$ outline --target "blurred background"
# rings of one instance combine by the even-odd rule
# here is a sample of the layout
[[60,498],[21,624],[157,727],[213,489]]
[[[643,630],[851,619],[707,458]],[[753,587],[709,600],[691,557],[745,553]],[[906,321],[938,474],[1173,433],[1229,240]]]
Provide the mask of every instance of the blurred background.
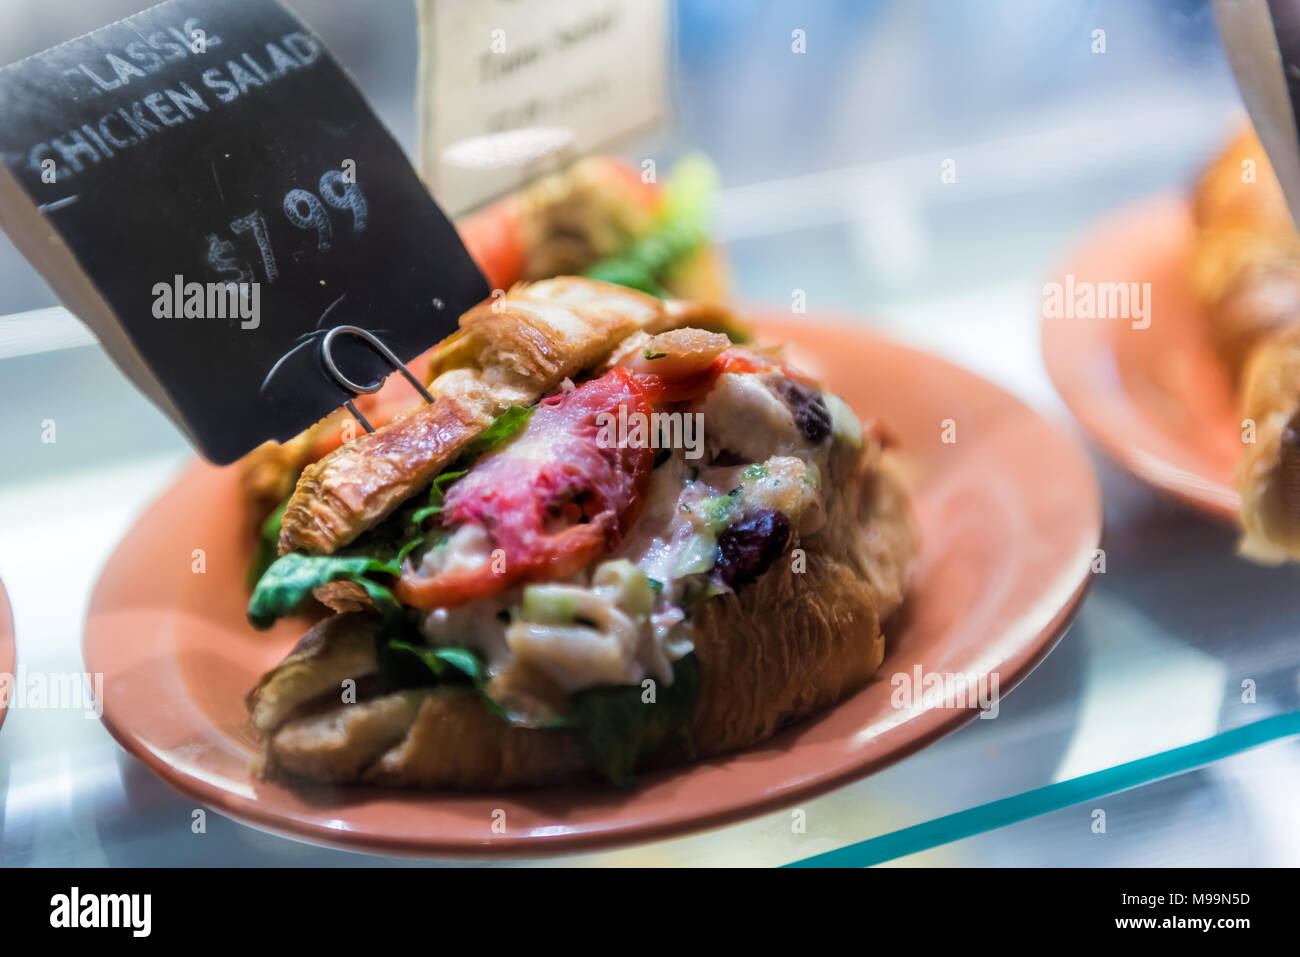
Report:
[[[723,237],[741,243],[776,232],[801,234],[791,248],[816,249],[817,270],[846,280],[823,298],[861,308],[916,294],[949,291],[1023,270],[1025,251],[1051,252],[1045,241],[1099,210],[1152,188],[1182,185],[1239,103],[1218,41],[1209,0],[910,0],[756,0],[682,0],[675,5],[674,127],[657,142],[635,144],[634,157],[650,145],[667,157],[683,146],[704,150],[719,166],[727,191],[721,212]],[[415,150],[415,9],[408,0],[380,0],[360,10],[337,0],[297,0],[291,4],[347,66],[402,145]],[[140,9],[139,0],[65,0],[56,17],[11,0],[0,8],[0,62],[10,62]],[[4,240],[0,262],[0,314],[55,304],[43,284]],[[806,273],[807,261],[779,270],[737,269],[743,296],[789,298],[781,276]],[[957,160],[958,182],[941,184],[937,166],[946,157]],[[790,53],[791,33],[797,27],[807,34],[807,54]],[[1106,53],[1091,53],[1096,29],[1106,31]],[[840,251],[825,257],[823,233]]]
[[[671,127],[623,153],[666,161],[690,149],[708,153],[722,174],[715,232],[730,261],[737,299],[787,305],[795,289],[805,290],[809,310],[849,316],[985,374],[1072,429],[1042,369],[1038,339],[1042,283],[1091,219],[1152,191],[1183,190],[1243,114],[1206,0],[682,0],[674,5]],[[790,834],[786,813],[709,834],[591,859],[617,863],[780,863],[1213,734],[1297,706],[1294,572],[1253,568],[1232,558],[1234,531],[1197,518],[1096,459],[1106,499],[1109,567],[1062,645],[1005,703],[997,721],[979,721],[882,774],[808,804],[833,824],[803,838]],[[191,454],[178,432],[126,384],[81,326],[60,313],[13,316],[56,305],[41,279],[0,236],[0,444],[0,573],[14,606],[21,657],[32,667],[78,671],[80,626],[94,579],[122,532]],[[119,751],[98,724],[51,714],[11,713],[0,737],[0,786],[7,785],[0,839],[2,863],[350,863],[358,856],[311,848],[219,820],[199,862],[180,835],[189,823],[186,803]],[[1113,831],[1106,841],[1090,832],[1086,807],[1058,812],[939,849],[924,862],[990,864],[1293,864],[1300,861],[1300,761],[1294,741],[1108,799]],[[342,61],[408,151],[415,147],[416,16],[410,0],[290,0]],[[141,0],[62,0],[57,7],[0,2],[0,61],[9,62],[138,10]],[[1235,702],[1243,673],[1259,681],[1262,706],[1248,714]],[[39,422],[58,420],[58,444],[39,444]],[[791,54],[793,29],[805,30],[807,53]],[[954,161],[955,183],[939,176],[946,160]]]
[[[1209,0],[1091,0],[836,0],[743,2],[683,0],[675,5],[671,95],[676,117],[667,130],[622,152],[666,162],[689,148],[707,152],[722,173],[716,235],[728,247],[738,299],[789,303],[794,288],[805,290],[809,309],[865,312],[970,358],[971,338],[1005,334],[1003,359],[1036,366],[1036,334],[1013,335],[1013,328],[1031,330],[1034,314],[999,317],[996,331],[974,323],[972,296],[1015,295],[1017,281],[1045,274],[1084,224],[1108,208],[1154,190],[1183,188],[1242,109],[1215,31]],[[336,0],[297,0],[293,5],[351,71],[387,125],[413,156],[415,148],[416,17],[410,0],[382,0],[359,9]],[[0,61],[9,62],[138,10],[138,0],[68,0],[53,17],[14,0],[0,0]],[[4,236],[0,236],[0,316],[53,305],[57,300]],[[82,326],[44,320],[0,333],[0,356],[89,343]],[[159,415],[144,409],[127,442],[119,434],[94,451],[107,455],[175,447],[179,436]],[[36,463],[12,462],[10,468],[59,468],[74,450],[61,444]],[[34,357],[8,373],[44,382],[55,370]],[[85,356],[73,377],[99,373],[98,357]],[[790,53],[794,28],[806,33],[807,53]],[[944,161],[953,160],[956,183],[939,178]],[[1050,400],[1044,378],[1022,384]],[[1093,53],[1095,30],[1105,30],[1105,54]]]

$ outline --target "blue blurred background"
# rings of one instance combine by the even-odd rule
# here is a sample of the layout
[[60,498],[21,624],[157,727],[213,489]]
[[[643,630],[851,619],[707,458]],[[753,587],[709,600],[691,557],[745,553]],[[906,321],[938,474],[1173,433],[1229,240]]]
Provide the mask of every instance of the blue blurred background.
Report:
[[[950,289],[1024,265],[1024,253],[1044,253],[1085,214],[1154,187],[1180,184],[1221,131],[1237,99],[1206,0],[683,0],[675,5],[674,127],[648,144],[632,144],[630,156],[702,148],[720,166],[725,187],[771,186],[724,195],[722,238],[737,240],[739,292],[747,298],[787,298],[790,270],[806,277],[794,285],[822,287],[821,303],[877,308],[923,289]],[[334,0],[293,0],[291,5],[324,36],[406,148],[415,150],[415,5],[409,0],[345,3]],[[9,62],[139,9],[142,0],[63,0],[54,8],[7,0],[0,7],[0,62]],[[54,304],[52,294],[0,237],[0,314]],[[781,232],[799,232],[806,258],[779,270],[748,240]],[[959,180],[942,189],[936,165],[945,156],[955,159]],[[791,53],[791,32],[805,31],[807,53]],[[1092,53],[1094,30],[1105,30],[1106,53]],[[789,180],[829,171],[848,171],[803,182]],[[815,279],[833,272],[843,285]]]

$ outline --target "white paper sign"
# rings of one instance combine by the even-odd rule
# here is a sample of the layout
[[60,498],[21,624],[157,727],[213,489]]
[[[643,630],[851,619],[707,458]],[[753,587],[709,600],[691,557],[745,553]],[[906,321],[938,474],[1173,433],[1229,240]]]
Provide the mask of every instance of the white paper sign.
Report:
[[420,127],[420,171],[444,209],[455,216],[585,153],[654,129],[666,119],[668,11],[664,0],[417,0],[420,17],[420,62],[418,104]]

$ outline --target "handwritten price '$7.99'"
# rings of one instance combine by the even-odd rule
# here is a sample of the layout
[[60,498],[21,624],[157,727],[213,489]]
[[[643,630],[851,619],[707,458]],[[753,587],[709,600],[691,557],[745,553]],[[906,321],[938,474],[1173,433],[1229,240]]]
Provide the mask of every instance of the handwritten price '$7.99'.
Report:
[[[326,205],[340,211],[350,212],[352,217],[352,232],[359,233],[366,229],[368,214],[367,202],[358,184],[350,180],[340,170],[329,170],[321,176],[319,183],[320,197],[307,190],[296,188],[286,193],[282,205],[284,215],[292,225],[301,230],[315,230],[317,251],[327,251],[333,242],[333,228]],[[234,243],[213,233],[208,236],[207,264],[226,280],[241,284],[252,283],[256,279],[252,265],[238,258]],[[267,223],[259,209],[229,223],[230,231],[237,235],[250,234],[256,245],[267,283],[277,282],[279,273]]]

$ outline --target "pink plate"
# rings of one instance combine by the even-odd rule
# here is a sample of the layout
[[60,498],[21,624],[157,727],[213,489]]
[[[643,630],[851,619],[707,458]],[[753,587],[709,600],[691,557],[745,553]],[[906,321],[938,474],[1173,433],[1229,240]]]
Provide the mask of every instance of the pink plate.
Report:
[[[1099,492],[1087,457],[1077,444],[1006,393],[967,371],[853,328],[787,320],[761,323],[764,340],[784,340],[863,416],[885,418],[919,467],[915,503],[924,541],[909,609],[892,634],[884,665],[869,685],[827,712],[793,726],[769,741],[739,753],[643,776],[634,792],[596,784],[539,791],[483,794],[394,792],[365,788],[296,788],[256,779],[248,769],[254,746],[245,723],[244,694],[295,642],[306,626],[290,620],[263,634],[245,624],[243,575],[250,548],[244,537],[237,473],[196,463],[146,513],[112,556],[93,596],[84,637],[85,668],[104,674],[104,723],[123,746],[179,791],[241,821],[311,841],[388,853],[515,856],[560,853],[665,838],[778,809],[856,780],[905,757],[973,718],[975,710],[891,706],[890,676],[899,672],[997,673],[1002,692],[1018,682],[1046,655],[1066,627],[1086,590],[1102,524]],[[492,833],[496,809],[505,810],[506,833]],[[956,442],[942,442],[945,419],[955,423]],[[202,549],[207,571],[192,571],[198,549]]]
[[1131,319],[1045,318],[1042,325],[1042,348],[1047,369],[1060,395],[1094,441],[1116,461],[1150,485],[1214,517],[1235,522],[1240,502],[1232,474],[1242,449],[1236,406],[1228,375],[1212,347],[1204,314],[1193,298],[1188,284],[1188,259],[1192,234],[1191,210],[1185,197],[1174,195],[1145,200],[1105,217],[1085,238],[1061,274],[1048,279],[1063,284],[1068,273],[1077,282],[1149,282],[1150,325],[1136,329]]

